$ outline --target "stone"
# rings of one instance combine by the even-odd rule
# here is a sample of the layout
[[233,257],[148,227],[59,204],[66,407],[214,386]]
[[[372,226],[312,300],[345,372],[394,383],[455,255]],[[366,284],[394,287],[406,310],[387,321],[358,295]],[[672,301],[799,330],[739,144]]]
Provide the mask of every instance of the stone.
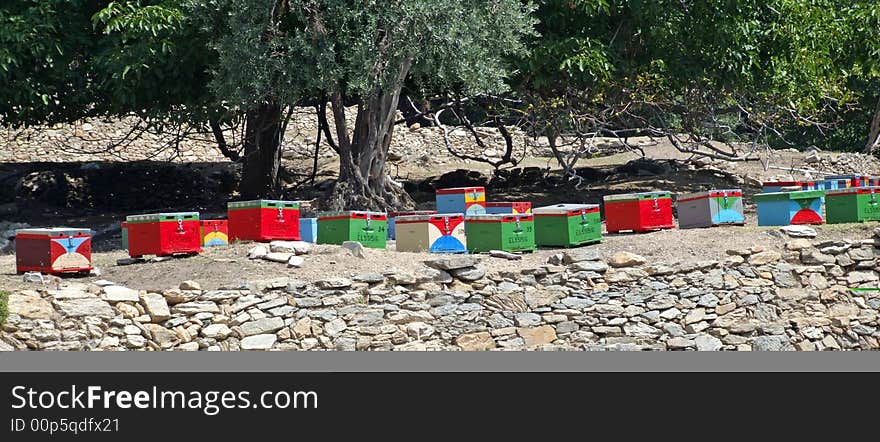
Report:
[[801,250],[801,262],[808,265],[815,265],[832,264],[836,262],[836,259],[833,255],[825,254],[815,249],[807,249]]
[[713,308],[717,306],[720,300],[713,294],[709,293],[701,296],[698,302],[698,305],[709,308]]
[[158,344],[163,349],[168,349],[178,344],[180,340],[175,333],[160,325],[156,324],[147,324],[146,326],[152,336],[151,340]]
[[321,280],[315,282],[315,286],[320,289],[330,290],[331,289],[344,289],[349,287],[352,285],[352,281],[346,278],[336,277],[338,278],[332,278]]
[[124,287],[115,285],[113,286],[108,286],[103,288],[102,291],[101,299],[112,303],[121,302],[138,302],[139,298],[138,291]]
[[178,288],[183,291],[191,290],[194,291],[200,291],[201,287],[199,283],[195,281],[189,280],[181,283]]
[[666,341],[667,348],[672,349],[685,349],[693,347],[696,345],[694,340],[687,339],[682,337],[672,337]]
[[484,351],[496,348],[496,342],[489,332],[477,332],[475,333],[464,334],[459,336],[455,339],[455,344],[464,351]]
[[773,336],[760,336],[753,339],[751,343],[753,351],[790,351],[794,349],[786,335],[775,335]]
[[720,315],[724,315],[736,309],[737,307],[736,303],[732,302],[729,303],[721,304],[717,306],[715,310],[716,314]]
[[56,305],[59,311],[64,315],[70,317],[90,317],[111,318],[116,316],[116,312],[109,303],[97,298],[83,298],[64,301],[57,301]]
[[137,317],[141,315],[141,313],[138,308],[133,305],[125,303],[116,303],[115,308],[122,314],[123,318],[130,319]]
[[367,273],[369,274],[364,274],[356,276],[351,279],[356,282],[360,282],[370,284],[377,284],[381,283],[385,281],[385,276],[381,274],[375,273]]
[[258,245],[248,250],[248,257],[251,259],[262,259],[269,253],[269,249],[263,245]]
[[722,347],[722,342],[717,338],[711,335],[701,334],[694,339],[696,346],[698,351],[719,351]]
[[263,257],[264,260],[272,262],[281,263],[288,263],[289,261],[294,255],[290,253],[286,253],[270,252]]
[[347,250],[350,255],[362,259],[366,259],[366,251],[364,247],[360,242],[352,241],[346,241],[341,245],[344,250]]
[[674,307],[660,313],[660,317],[664,319],[671,320],[677,318],[681,315],[681,311]]
[[521,260],[523,255],[508,252],[500,250],[492,250],[488,253],[493,257],[500,258],[510,260]]
[[435,328],[427,323],[421,322],[414,322],[406,325],[406,331],[407,335],[419,340],[430,337],[435,333]]
[[562,296],[564,296],[564,294],[560,292],[537,290],[539,291],[532,291],[524,293],[524,298],[526,303],[530,309],[535,309],[541,307],[547,306],[552,304]]
[[582,271],[591,272],[604,273],[608,270],[608,266],[605,262],[601,261],[581,261],[573,264],[571,267],[574,271]]
[[277,336],[274,334],[260,334],[258,335],[248,336],[241,340],[240,344],[241,350],[270,350],[277,340]]
[[625,251],[614,253],[609,260],[609,264],[614,268],[635,267],[645,264],[647,261],[644,257]]
[[851,285],[859,284],[863,283],[868,282],[878,281],[878,277],[876,272],[872,271],[852,271],[847,274],[847,283]]
[[252,321],[241,324],[240,328],[241,334],[244,337],[263,334],[274,333],[284,327],[284,319],[277,317],[271,317],[253,321]]
[[754,254],[750,256],[748,261],[750,265],[756,266],[765,265],[774,262],[779,261],[782,257],[780,253],[773,251],[765,251]]
[[548,325],[537,327],[533,327],[525,328],[521,327],[517,329],[518,335],[523,338],[525,347],[530,348],[551,343],[557,339],[556,333],[553,327]]
[[815,238],[817,234],[816,230],[808,226],[802,225],[788,225],[780,228],[780,231],[791,237],[802,238]]
[[695,323],[700,322],[706,319],[705,309],[701,308],[695,308],[685,315],[684,324],[687,325]]
[[663,332],[659,329],[643,323],[628,323],[623,326],[623,332],[628,336],[639,338],[653,338],[658,336]]
[[541,323],[541,316],[534,313],[518,313],[514,316],[516,325],[520,327],[528,327],[537,325]]
[[187,302],[174,305],[171,309],[172,313],[178,313],[186,315],[193,315],[199,313],[220,313],[220,310],[216,303],[209,301],[194,301],[192,302]]
[[486,274],[485,270],[477,268],[461,268],[457,269],[451,270],[451,274],[456,278],[462,281],[466,282],[470,282],[477,281],[483,278]]
[[478,258],[471,256],[450,256],[452,257],[447,257],[425,261],[425,264],[430,267],[440,270],[449,271],[470,268],[476,266],[479,262]]
[[297,337],[303,337],[312,335],[312,321],[310,317],[305,317],[300,319],[295,323],[293,327],[293,331]]
[[800,251],[812,247],[811,241],[807,239],[802,238],[798,238],[788,242],[785,246],[786,249],[794,251]]
[[53,306],[48,300],[42,298],[36,291],[29,290],[25,290],[20,292],[14,292],[8,296],[7,305],[10,314],[16,314],[26,319],[51,319],[55,313]]
[[413,274],[405,272],[396,271],[387,275],[388,279],[391,284],[398,285],[412,285],[417,283],[417,279]]
[[325,324],[324,325],[324,331],[327,336],[334,337],[338,335],[348,328],[345,322],[342,318],[337,318]]
[[598,250],[594,248],[583,248],[579,249],[574,249],[563,252],[562,257],[562,263],[567,264],[571,264],[586,261],[597,261],[601,259]]
[[170,319],[171,313],[168,305],[164,296],[154,293],[147,293],[140,299],[141,305],[143,305],[145,313],[149,315],[153,322],[161,322]]
[[196,342],[189,342],[180,345],[176,348],[180,351],[198,351],[199,349],[199,344]]
[[310,243],[302,241],[272,241],[269,245],[270,252],[283,253],[291,253],[297,255],[304,255],[310,253],[314,246]]
[[211,338],[215,339],[222,340],[226,339],[233,331],[225,324],[212,324],[208,326],[201,329],[200,332],[201,335],[207,338]]
[[305,259],[299,256],[292,256],[288,259],[287,263],[288,267],[296,268],[300,268],[305,263]]

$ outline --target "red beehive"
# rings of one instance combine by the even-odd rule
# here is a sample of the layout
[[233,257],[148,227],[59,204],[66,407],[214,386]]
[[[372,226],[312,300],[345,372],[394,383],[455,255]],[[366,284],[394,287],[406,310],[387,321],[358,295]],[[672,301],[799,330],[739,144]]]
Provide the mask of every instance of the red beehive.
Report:
[[669,229],[674,227],[673,219],[671,194],[667,192],[646,192],[641,193],[610,195],[604,197],[605,206],[606,228],[608,233],[630,230],[634,232],[641,232],[664,229]]
[[19,274],[32,271],[50,274],[75,273],[87,273],[92,270],[91,257],[91,229],[59,228],[31,229],[21,229],[16,231],[15,243],[16,257],[16,270]]
[[126,221],[128,232],[128,249],[130,257],[137,258],[146,255],[166,256],[178,254],[196,254],[201,252],[201,244],[199,217],[198,212],[185,212],[181,213],[165,213],[127,216]]
[[301,240],[299,228],[300,220],[300,206],[298,202],[289,201],[263,200],[228,202],[228,227],[230,240],[270,241],[275,240]]

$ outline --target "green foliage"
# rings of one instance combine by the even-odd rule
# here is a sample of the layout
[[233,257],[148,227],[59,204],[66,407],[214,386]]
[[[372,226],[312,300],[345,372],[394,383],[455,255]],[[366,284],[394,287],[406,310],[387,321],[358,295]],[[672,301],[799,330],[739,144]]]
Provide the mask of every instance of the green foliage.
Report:
[[0,291],[0,324],[3,324],[6,320],[8,316],[9,312],[8,307],[8,303],[9,293],[4,291]]

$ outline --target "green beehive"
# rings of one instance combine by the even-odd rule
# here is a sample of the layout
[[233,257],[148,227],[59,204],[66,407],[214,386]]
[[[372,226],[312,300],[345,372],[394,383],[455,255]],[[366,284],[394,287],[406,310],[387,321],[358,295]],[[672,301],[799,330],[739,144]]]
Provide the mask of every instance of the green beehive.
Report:
[[317,221],[318,229],[317,244],[335,244],[339,245],[347,241],[355,241],[361,243],[364,247],[386,249],[387,231],[387,214],[378,212],[353,211],[337,212],[320,214]]
[[869,221],[880,221],[880,196],[876,195],[880,191],[880,187],[853,187],[844,189],[826,190],[826,223],[851,223]]
[[602,231],[600,210],[598,205],[568,204],[560,204],[558,205],[542,207],[533,209],[535,228],[535,238],[537,246],[554,246],[569,247],[602,241]]
[[535,239],[534,214],[491,214],[489,215],[467,215],[465,223],[466,240],[468,250],[472,252],[488,252],[492,250],[501,250],[510,252],[523,251],[534,251],[536,247]]

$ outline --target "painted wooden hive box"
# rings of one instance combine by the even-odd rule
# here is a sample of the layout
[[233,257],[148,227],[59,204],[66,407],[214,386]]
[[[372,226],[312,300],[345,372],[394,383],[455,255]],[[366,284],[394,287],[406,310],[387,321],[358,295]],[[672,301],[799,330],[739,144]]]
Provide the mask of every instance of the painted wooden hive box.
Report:
[[385,249],[387,239],[387,214],[379,212],[356,211],[328,212],[318,216],[318,244],[341,244],[347,241],[355,241],[361,243],[364,247]]
[[745,221],[741,189],[721,189],[678,195],[677,202],[679,228],[690,228],[709,227],[727,225],[743,225]]
[[199,212],[177,212],[175,213],[166,213],[135,215],[128,216],[126,220],[128,235],[128,252],[131,257],[140,257],[146,255],[166,256],[178,254],[198,254],[201,250],[201,241],[199,217]]
[[299,228],[300,206],[299,202],[293,201],[267,200],[254,200],[250,201],[228,202],[228,220],[229,236],[231,240],[260,241],[285,240],[300,240]]
[[849,183],[847,187],[853,187],[876,186],[880,185],[880,184],[875,184],[876,180],[872,180],[872,178],[877,178],[863,175],[851,174],[853,175],[826,175],[824,179],[840,180],[844,180]]
[[540,207],[533,210],[535,226],[535,240],[537,246],[550,246],[569,247],[602,241],[602,231],[600,205],[572,204],[559,204],[551,206]]
[[122,249],[124,250],[128,250],[128,227],[127,223],[123,221],[123,222],[120,223],[121,231],[121,235]]
[[439,213],[434,210],[422,210],[420,211],[406,211],[388,212],[387,237],[388,239],[392,240],[396,239],[396,218],[402,216],[429,215]]
[[870,187],[856,187],[826,191],[825,207],[826,211],[826,222],[830,224],[843,223],[851,223],[869,221],[880,221],[880,202],[877,193],[880,192],[880,187],[872,186]]
[[762,193],[774,193],[786,191],[807,190],[817,190],[817,183],[814,181],[770,181],[762,183]]
[[658,192],[647,192],[627,194],[608,195],[603,198],[605,205],[606,230],[610,233],[625,231],[642,232],[674,228],[671,193],[664,191]]
[[757,194],[753,196],[757,205],[758,226],[781,226],[795,224],[824,224],[823,205],[825,191],[819,190],[807,190],[809,191],[780,192]]
[[397,234],[396,245],[397,251],[410,252],[451,253],[467,253],[464,214],[434,214],[432,215],[417,215],[399,216],[396,221],[397,227]]
[[318,230],[317,218],[300,218],[299,225],[299,232],[301,241],[312,243],[316,243]]
[[534,214],[497,214],[491,215],[485,214],[483,215],[469,215],[465,218],[467,247],[470,252],[488,252],[494,250],[499,250],[511,252],[524,251],[532,251],[536,249],[534,222]]
[[850,180],[844,179],[829,179],[816,180],[816,190],[830,190],[845,189],[851,187],[851,183]]
[[38,228],[16,230],[15,236],[16,269],[19,274],[27,272],[38,272],[50,274],[79,273],[87,273],[92,270],[91,249],[92,232],[88,229],[84,229],[64,227]]
[[438,213],[460,213],[468,215],[486,214],[486,196],[484,187],[460,187],[456,188],[438,189],[436,192],[436,208]]
[[486,214],[523,214],[532,213],[532,206],[531,202],[521,201],[516,202],[486,202]]
[[206,247],[225,246],[229,245],[228,228],[228,220],[200,220],[200,234],[201,246]]

